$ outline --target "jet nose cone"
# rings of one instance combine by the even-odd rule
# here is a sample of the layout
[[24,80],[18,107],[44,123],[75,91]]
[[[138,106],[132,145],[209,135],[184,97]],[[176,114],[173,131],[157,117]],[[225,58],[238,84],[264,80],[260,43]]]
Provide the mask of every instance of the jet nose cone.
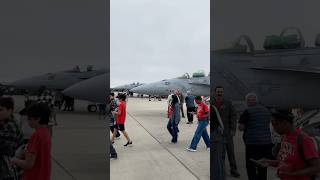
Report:
[[118,91],[122,91],[128,88],[124,85],[118,85],[120,86],[116,86],[111,89]]
[[111,89],[113,89],[117,90],[122,88],[120,87],[122,86],[116,86]]
[[63,94],[72,97],[79,99],[86,100],[94,102],[103,103],[105,103],[108,95],[107,86],[107,76],[105,75],[101,75],[94,78],[87,80],[83,81],[68,88],[63,91]]
[[130,91],[134,93],[143,94],[144,92],[144,90],[145,88],[141,86],[133,88],[130,90]]
[[157,83],[149,83],[151,84],[142,85],[134,88],[130,90],[131,92],[140,94],[153,95],[167,95],[168,93],[169,92],[167,87],[165,86],[160,85]]
[[33,80],[29,79],[25,79],[21,80],[17,80],[12,82],[7,83],[7,85],[12,86],[16,88],[27,89],[32,89],[36,87],[37,87],[37,82]]
[[68,88],[61,92],[63,93],[63,94],[68,96],[78,98],[76,97],[81,97],[85,94],[86,90],[85,88],[83,93],[80,89],[79,91],[79,88],[84,88],[82,87],[77,85],[73,85],[75,86],[72,86]]

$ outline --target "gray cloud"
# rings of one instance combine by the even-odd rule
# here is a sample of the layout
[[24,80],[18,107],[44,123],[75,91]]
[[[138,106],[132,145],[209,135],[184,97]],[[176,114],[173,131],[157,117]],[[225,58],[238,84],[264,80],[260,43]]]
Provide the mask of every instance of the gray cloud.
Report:
[[66,0],[44,1],[37,0],[33,1],[18,2],[14,1],[1,1],[0,4],[0,60],[1,64],[0,69],[0,81],[9,81],[29,76],[62,70],[69,69],[77,64],[82,65],[92,64],[101,67],[107,67],[106,42],[106,10],[105,1],[77,0]]
[[238,1],[226,0],[224,1],[213,1],[213,9],[210,9],[213,13],[211,35],[214,49],[217,49],[228,46],[232,42],[241,34],[246,34],[250,36],[254,43],[257,49],[262,49],[265,36],[273,34],[279,34],[283,28],[290,26],[296,26],[301,30],[308,46],[313,46],[316,34],[320,33],[320,25],[316,22],[320,14],[318,8],[319,1],[313,0],[308,1],[292,0],[270,0],[266,1],[246,0]]
[[199,69],[204,69],[208,74],[209,70],[210,21],[209,0],[203,0],[199,1],[191,0],[177,0],[173,1],[165,0],[160,1],[146,0],[137,0],[133,1],[127,0],[112,0],[111,5],[111,73],[110,77],[111,81],[111,85],[117,85],[134,82],[150,82],[178,76],[187,72],[191,73]]

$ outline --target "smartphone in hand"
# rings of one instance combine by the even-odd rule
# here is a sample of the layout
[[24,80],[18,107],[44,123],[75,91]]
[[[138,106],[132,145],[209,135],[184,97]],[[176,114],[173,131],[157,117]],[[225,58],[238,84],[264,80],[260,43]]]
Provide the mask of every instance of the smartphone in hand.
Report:
[[264,167],[269,167],[270,166],[270,162],[271,160],[264,158],[257,160],[251,158],[250,160],[257,164],[258,165]]

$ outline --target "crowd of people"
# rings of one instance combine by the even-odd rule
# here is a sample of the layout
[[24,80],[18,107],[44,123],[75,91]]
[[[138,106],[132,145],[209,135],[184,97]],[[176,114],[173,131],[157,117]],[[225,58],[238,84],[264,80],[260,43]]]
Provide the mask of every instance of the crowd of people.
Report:
[[[202,138],[208,150],[211,150],[213,170],[210,175],[215,179],[224,180],[227,176],[225,163],[226,155],[228,158],[230,175],[236,178],[240,177],[236,160],[234,138],[238,129],[242,136],[243,142],[245,146],[245,161],[247,173],[247,179],[252,180],[268,180],[267,174],[268,167],[272,166],[277,168],[277,176],[283,180],[311,180],[316,179],[318,173],[320,173],[320,162],[318,145],[314,138],[301,130],[294,125],[295,118],[291,111],[268,109],[259,103],[258,96],[254,93],[248,93],[245,98],[246,104],[246,109],[239,114],[236,110],[231,100],[226,99],[224,95],[224,88],[218,85],[214,90],[214,98],[210,106],[205,102],[201,96],[192,96],[189,91],[185,98],[179,90],[172,91],[168,98],[168,118],[167,129],[171,138],[170,143],[177,144],[180,130],[179,125],[181,121],[184,101],[187,109],[187,124],[193,124],[194,115],[196,115],[198,123],[190,144],[186,149],[191,152],[196,152],[199,141]],[[118,131],[122,131],[126,137],[128,142],[125,146],[132,143],[124,128],[124,122],[121,115],[125,108],[120,108],[120,103],[112,98],[114,104],[119,104],[110,109],[113,119],[110,126],[113,130],[112,142],[116,137],[120,135]],[[111,143],[110,148],[110,158],[118,157]],[[209,124],[213,130],[211,136],[207,133],[207,128]],[[125,104],[125,96],[119,96],[118,99]],[[275,136],[280,137],[280,142],[274,143]],[[117,120],[118,117],[123,120]]]
[[[245,155],[247,175],[249,180],[267,180],[267,168],[271,166],[276,167],[278,177],[283,180],[312,180],[317,178],[317,175],[320,171],[320,165],[319,152],[316,142],[310,136],[294,126],[294,117],[291,111],[283,110],[268,109],[259,103],[256,93],[249,93],[245,98],[247,106],[238,119],[238,117],[231,102],[224,98],[224,90],[222,86],[217,86],[214,93],[215,97],[214,102],[211,106],[210,111],[212,116],[211,125],[214,131],[211,135],[213,147],[212,160],[213,172],[211,173],[213,179],[226,180],[225,165],[225,154],[228,154],[228,158],[230,165],[230,174],[235,177],[239,177],[240,175],[237,169],[234,153],[234,149],[233,138],[237,129],[243,133],[243,141],[245,145]],[[274,143],[273,139],[273,135],[277,135],[281,137],[279,143]]]
[[[319,178],[320,168],[320,152],[318,148],[319,144],[313,137],[295,126],[295,118],[293,114],[290,110],[281,110],[269,109],[260,104],[258,97],[255,93],[248,93],[245,98],[246,108],[239,114],[236,110],[231,100],[226,99],[224,95],[224,89],[221,85],[214,88],[214,98],[210,106],[206,104],[201,96],[192,96],[189,91],[186,97],[181,96],[182,94],[178,91],[172,91],[168,98],[168,118],[167,129],[171,138],[170,143],[175,144],[178,142],[179,132],[179,124],[181,120],[183,109],[183,101],[185,101],[187,111],[186,115],[188,119],[187,124],[193,124],[195,114],[197,118],[198,124],[187,150],[191,152],[196,152],[198,144],[202,137],[208,150],[212,152],[211,155],[213,170],[210,175],[215,179],[224,180],[227,176],[225,162],[226,156],[228,156],[230,175],[236,178],[240,177],[236,160],[234,138],[238,129],[242,136],[243,142],[245,146],[245,161],[248,180],[268,180],[268,167],[277,167],[277,176],[283,180],[313,180]],[[123,133],[127,140],[126,146],[133,143],[125,130],[126,95],[118,95],[119,101],[114,98],[114,93],[110,94],[110,116],[111,118],[110,127],[112,134],[112,144],[116,137],[120,137],[119,130]],[[117,158],[117,154],[111,143],[110,148],[110,158]],[[207,133],[207,128],[209,124],[213,130],[211,136]],[[280,137],[280,141],[275,141],[276,137]]]
[[[204,104],[203,100],[201,96],[194,97],[196,96],[191,95],[189,91],[187,92],[187,96],[184,98],[182,94],[179,90],[173,90],[168,97],[168,117],[169,119],[167,125],[167,129],[170,134],[172,138],[170,142],[174,144],[178,142],[178,137],[179,129],[178,127],[182,117],[184,117],[183,108],[184,101],[186,102],[187,110],[187,116],[188,120],[187,124],[193,124],[193,117],[195,113],[198,119],[198,126],[195,133],[190,145],[187,149],[188,151],[195,152],[198,144],[201,138],[202,137],[208,149],[210,149],[210,139],[207,131],[207,127],[209,123],[209,107],[205,102]],[[195,104],[195,103],[197,104],[197,109]]]
[[[202,136],[204,140],[209,151],[210,148],[210,139],[209,135],[207,131],[207,127],[209,123],[209,107],[203,100],[200,96],[195,97],[188,92],[187,96],[184,98],[181,92],[177,90],[173,90],[169,96],[167,100],[168,104],[168,118],[167,129],[171,137],[170,143],[174,144],[178,142],[179,124],[181,120],[183,109],[181,106],[183,106],[183,102],[186,101],[188,122],[186,124],[193,124],[193,116],[196,115],[198,119],[198,126],[190,144],[187,148],[187,150],[193,152],[197,151],[197,146]],[[112,136],[111,138],[110,151],[110,159],[116,159],[118,155],[117,154],[115,149],[113,146],[114,140],[120,137],[120,131],[128,141],[124,146],[132,145],[132,141],[129,136],[127,132],[125,127],[126,115],[126,95],[119,93],[116,99],[114,93],[110,93],[108,107],[108,116],[110,120],[109,125]]]
[[74,111],[74,98],[64,95],[61,92],[57,91],[52,91],[40,89],[35,96],[30,96],[27,94],[25,94],[25,97],[26,101],[31,100],[29,101],[43,102],[49,104],[50,107],[57,107],[56,109],[59,111],[61,111],[63,107],[63,111]]

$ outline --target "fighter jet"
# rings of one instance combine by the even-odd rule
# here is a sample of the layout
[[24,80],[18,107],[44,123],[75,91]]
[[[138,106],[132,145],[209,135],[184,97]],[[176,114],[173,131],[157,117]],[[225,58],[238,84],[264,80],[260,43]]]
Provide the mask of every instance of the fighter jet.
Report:
[[24,89],[30,91],[35,91],[39,89],[40,88],[44,88],[52,90],[56,90],[60,91],[72,85],[84,80],[103,74],[107,72],[105,69],[93,70],[92,66],[88,66],[86,71],[80,71],[80,70],[79,66],[77,66],[71,70],[67,70],[54,73],[49,73],[42,75],[26,78],[15,81],[7,84],[8,85],[12,86],[18,89]]
[[[320,60],[320,36],[318,35],[316,42],[316,47],[305,47],[304,40],[300,31],[295,28],[287,28],[280,34],[280,38],[284,38],[286,30],[293,29],[298,31],[299,37],[286,45],[282,45],[274,41],[275,48],[269,47],[264,50],[255,50],[253,43],[248,36],[244,35],[240,37],[232,48],[211,51],[211,77],[214,84],[212,92],[216,86],[223,86],[225,90],[225,96],[233,101],[244,100],[245,95],[250,92],[255,92],[259,97],[259,101],[266,106],[283,109],[289,109],[299,107],[310,109],[315,109],[320,108]],[[240,42],[245,39],[246,45]]]
[[[184,91],[191,90],[196,95],[210,95],[210,81],[214,83],[211,92],[213,92],[216,86],[223,86],[225,90],[225,96],[234,101],[243,101],[247,93],[254,92],[259,96],[259,101],[266,106],[282,109],[289,109],[299,107],[310,109],[320,109],[320,84],[320,36],[317,38],[315,47],[305,47],[303,38],[300,34],[300,42],[298,47],[290,48],[279,48],[260,50],[255,50],[252,42],[248,36],[242,35],[232,48],[219,50],[211,50],[211,65],[210,80],[208,76],[193,78],[187,77],[165,80],[152,84],[147,84],[135,88],[130,91],[144,94],[167,95],[171,89],[180,88]],[[102,100],[107,94],[90,93],[94,96],[98,96]],[[247,45],[239,44],[242,40],[246,41]],[[156,91],[161,88],[164,91]],[[88,97],[86,98],[94,99],[94,97]],[[153,87],[157,84],[157,88]],[[196,91],[204,91],[199,93]],[[96,88],[90,88],[91,90]],[[140,91],[141,88],[145,88]]]
[[[107,81],[109,77],[109,73],[105,73],[107,74],[100,75],[96,77],[83,81],[72,86],[64,90],[62,93],[68,96],[97,103],[105,103],[108,96],[108,92]],[[210,84],[209,80],[210,80],[208,76],[192,78],[184,76],[185,77],[180,77],[169,80],[163,81],[165,88],[172,88],[172,90],[180,90],[183,92],[189,90],[196,95],[200,94],[205,96],[209,96],[210,90]],[[159,95],[167,95],[171,93],[162,87],[162,83],[155,89],[163,88],[163,94],[157,91],[156,94]],[[90,105],[90,107],[88,107],[89,111],[95,111],[96,107],[94,105]],[[135,88],[139,88],[145,85],[148,89],[150,84],[142,85]],[[145,92],[146,94],[149,92]],[[136,92],[139,93],[141,92]]]
[[171,92],[173,90],[178,90],[185,94],[186,94],[189,90],[191,94],[195,95],[206,96],[210,96],[210,80],[209,76],[197,76],[191,77],[187,74],[184,75],[184,76],[176,78],[170,79],[166,79],[161,81],[145,84],[130,90],[132,92],[140,94],[154,95],[163,96],[168,96]]

